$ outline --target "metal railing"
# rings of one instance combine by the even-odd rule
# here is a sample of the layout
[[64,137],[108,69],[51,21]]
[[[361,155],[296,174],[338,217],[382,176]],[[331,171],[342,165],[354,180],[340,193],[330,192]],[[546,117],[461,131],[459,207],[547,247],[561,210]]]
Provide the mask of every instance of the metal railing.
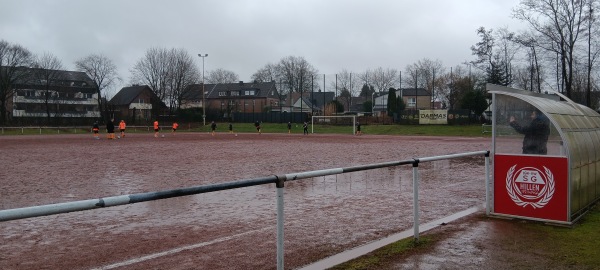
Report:
[[[42,127],[0,127],[0,134],[3,135],[8,132],[12,130],[16,131],[17,134],[24,135],[26,130],[30,130],[33,132],[27,132],[27,134],[31,134],[35,133],[40,134],[54,134],[56,130],[56,134],[67,133],[74,133],[76,134],[91,133],[92,126],[80,126],[50,127],[46,126]],[[154,130],[152,126],[127,126],[126,130],[135,132],[140,131],[144,131],[149,132]],[[170,130],[172,126],[168,126],[160,126],[161,130]],[[118,123],[115,123],[115,132],[118,132]],[[104,126],[100,126],[100,131],[104,130]]]
[[85,200],[20,208],[0,210],[0,222],[44,216],[109,207],[164,199],[226,190],[260,185],[269,184],[275,184],[277,191],[277,269],[284,269],[284,188],[285,182],[317,177],[390,167],[412,164],[413,184],[413,224],[415,241],[419,241],[419,173],[418,168],[420,163],[448,159],[475,156],[485,156],[485,196],[486,214],[490,214],[489,199],[490,172],[489,163],[490,151],[477,151],[446,155],[380,163],[347,167],[293,173],[241,180],[222,183],[167,190],[116,196]]

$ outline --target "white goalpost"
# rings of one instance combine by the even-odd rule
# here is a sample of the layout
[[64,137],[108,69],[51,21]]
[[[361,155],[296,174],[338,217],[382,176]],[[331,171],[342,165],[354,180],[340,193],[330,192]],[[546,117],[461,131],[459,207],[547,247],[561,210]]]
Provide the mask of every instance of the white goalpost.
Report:
[[352,126],[352,134],[355,135],[356,133],[356,115],[345,115],[341,116],[311,116],[311,133],[314,133],[314,129],[315,125],[331,125]]

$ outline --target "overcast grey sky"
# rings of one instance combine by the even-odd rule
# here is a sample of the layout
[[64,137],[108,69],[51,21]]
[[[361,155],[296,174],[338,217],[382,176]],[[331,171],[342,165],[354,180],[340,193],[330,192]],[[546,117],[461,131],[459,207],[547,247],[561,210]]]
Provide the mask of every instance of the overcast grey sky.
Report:
[[131,67],[152,47],[183,48],[197,59],[198,69],[202,70],[202,59],[196,56],[199,52],[210,55],[205,59],[205,71],[221,68],[237,73],[241,80],[248,81],[254,72],[268,63],[276,63],[285,56],[303,57],[322,74],[334,74],[344,69],[353,72],[359,72],[380,67],[404,70],[406,66],[425,58],[441,60],[447,68],[473,59],[469,48],[479,40],[475,30],[481,26],[495,29],[507,26],[512,30],[523,24],[511,17],[511,10],[518,5],[519,0],[269,0],[104,0],[0,0],[0,38],[12,44],[20,44],[36,54],[51,53],[61,60],[66,69],[73,70],[75,61],[88,55],[102,53],[114,61],[124,82],[118,89],[129,83]]

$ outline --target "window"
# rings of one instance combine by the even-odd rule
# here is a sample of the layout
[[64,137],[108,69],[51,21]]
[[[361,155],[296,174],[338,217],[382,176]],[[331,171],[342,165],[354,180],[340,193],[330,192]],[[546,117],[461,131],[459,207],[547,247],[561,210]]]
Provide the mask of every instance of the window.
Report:
[[231,96],[239,96],[239,91],[231,91]]
[[136,103],[145,103],[144,100],[145,99],[139,98]]
[[218,91],[218,96],[223,97],[221,96],[226,96],[226,92],[224,91],[220,91],[219,93]]
[[416,105],[416,98],[408,98],[407,107],[415,107]]
[[253,90],[246,90],[245,93],[246,96],[255,95],[255,91]]

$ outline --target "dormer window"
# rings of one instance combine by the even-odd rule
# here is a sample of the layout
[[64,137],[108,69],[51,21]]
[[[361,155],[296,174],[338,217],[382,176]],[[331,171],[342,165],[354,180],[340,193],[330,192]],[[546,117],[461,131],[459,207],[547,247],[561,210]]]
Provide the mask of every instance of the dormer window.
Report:
[[217,93],[219,94],[218,95],[221,97],[226,96],[226,92],[225,91],[221,91]]
[[255,90],[246,90],[245,93],[246,96],[251,96],[255,95]]

